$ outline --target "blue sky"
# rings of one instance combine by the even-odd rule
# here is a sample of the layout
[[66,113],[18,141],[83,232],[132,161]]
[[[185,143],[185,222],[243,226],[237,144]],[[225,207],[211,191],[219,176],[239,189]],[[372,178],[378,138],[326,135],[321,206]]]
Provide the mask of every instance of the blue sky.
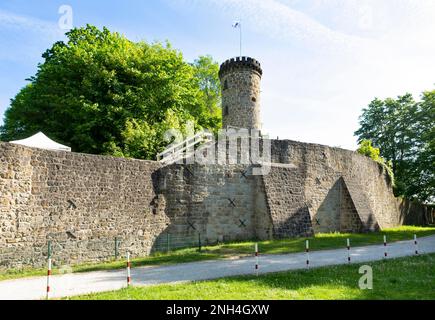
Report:
[[73,24],[78,27],[88,23],[123,33],[132,40],[169,40],[175,48],[180,49],[189,62],[201,55],[210,54],[220,62],[237,55],[239,50],[238,32],[231,27],[233,22],[240,19],[243,27],[243,54],[254,57],[262,63],[264,74],[262,85],[262,115],[264,132],[271,136],[354,149],[357,145],[352,133],[357,129],[360,112],[374,97],[384,98],[410,92],[417,97],[421,91],[435,89],[435,1],[431,0],[178,0],[145,1],[141,0],[116,0],[70,1],[41,0],[37,1],[19,0],[2,0],[0,4],[0,114],[8,107],[9,101],[26,83],[25,79],[33,75],[44,51],[55,41],[65,39],[58,23],[60,5],[70,5],[73,10]]

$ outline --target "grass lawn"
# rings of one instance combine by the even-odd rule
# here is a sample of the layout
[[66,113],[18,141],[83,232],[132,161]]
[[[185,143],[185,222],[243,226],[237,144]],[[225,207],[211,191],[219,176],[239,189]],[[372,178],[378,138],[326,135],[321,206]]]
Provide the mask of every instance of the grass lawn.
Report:
[[418,256],[365,263],[373,268],[373,290],[360,290],[358,284],[360,277],[359,268],[362,264],[325,267],[308,270],[274,273],[258,276],[241,276],[208,281],[194,282],[185,284],[159,285],[148,287],[132,287],[115,291],[81,296],[70,298],[77,300],[214,300],[237,300],[241,299],[252,300],[259,300],[338,299],[382,299],[395,300],[404,299],[435,300],[435,254]]
[[[176,250],[168,253],[161,253],[146,257],[140,257],[132,260],[132,267],[182,263],[215,259],[249,255],[253,254],[254,241],[246,241],[242,242],[230,243],[203,247],[202,252],[198,252],[198,248],[193,248]],[[314,238],[309,238],[311,251],[346,247],[346,238],[350,238],[352,247],[374,244],[381,244],[383,240],[383,234],[387,235],[388,242],[392,242],[402,240],[412,240],[415,233],[419,237],[435,234],[435,227],[422,227],[405,226],[397,228],[386,229],[379,233],[357,234],[342,234],[338,233],[322,234],[317,234]],[[294,238],[281,240],[259,241],[259,249],[261,254],[277,254],[303,252],[305,249],[305,240],[308,238]],[[125,267],[125,261],[119,260],[96,264],[79,265],[71,267],[73,272],[86,272],[104,270],[119,269]],[[9,270],[0,272],[0,281],[3,280],[36,276],[42,276],[46,274],[46,269],[25,269],[23,270]],[[59,270],[55,266],[52,274],[59,274]]]

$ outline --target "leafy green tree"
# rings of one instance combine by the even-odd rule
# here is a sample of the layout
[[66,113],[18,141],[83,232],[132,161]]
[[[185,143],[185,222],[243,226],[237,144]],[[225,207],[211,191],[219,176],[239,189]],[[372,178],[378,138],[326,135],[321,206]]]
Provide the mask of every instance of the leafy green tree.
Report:
[[203,107],[204,112],[211,114],[210,121],[207,127],[216,132],[221,126],[221,87],[220,80],[218,75],[219,71],[219,65],[215,62],[211,56],[202,56],[193,62],[194,72],[194,76],[200,89],[199,98]]
[[380,150],[380,156],[391,162],[395,180],[395,194],[424,201],[433,201],[435,193],[434,184],[434,154],[435,135],[434,131],[435,121],[435,102],[435,90],[423,94],[421,102],[416,102],[410,93],[394,99],[388,98],[384,100],[375,99],[364,109],[360,119],[360,128],[355,133],[359,143],[369,140]]
[[363,155],[367,156],[376,161],[378,161],[380,157],[380,149],[378,148],[374,148],[372,145],[372,144],[371,140],[362,140],[357,151],[359,153]]
[[423,92],[422,101],[419,105],[419,111],[417,114],[418,118],[417,145],[418,150],[414,164],[410,169],[412,179],[412,183],[410,189],[410,194],[414,193],[419,195],[421,199],[426,199],[430,202],[435,203],[435,119],[435,90]]
[[216,111],[216,107],[220,107],[221,97],[221,89],[219,77],[218,75],[219,71],[219,65],[213,60],[211,56],[203,56],[198,59],[194,61],[193,65],[195,69],[194,71],[195,77],[201,90],[201,97],[204,103],[211,112]]
[[218,88],[215,84],[205,85],[207,77],[217,77],[217,65],[210,57],[200,58],[193,65],[185,62],[181,53],[171,48],[169,43],[158,43],[132,42],[120,34],[111,32],[105,28],[101,30],[89,25],[83,28],[74,29],[67,33],[68,41],[56,43],[43,54],[44,62],[39,65],[36,74],[11,102],[11,107],[6,111],[4,125],[1,129],[1,138],[7,141],[26,137],[41,130],[54,139],[71,146],[73,151],[91,153],[151,159],[167,145],[163,138],[164,131],[171,128],[183,129],[187,121],[193,121],[196,129],[209,128],[216,130],[220,123],[219,106],[217,102]]
[[372,142],[373,141],[364,139],[360,142],[359,147],[357,150],[357,152],[368,157],[382,165],[386,170],[391,180],[393,187],[395,184],[394,174],[392,170],[392,165],[391,161],[387,162],[384,158],[380,156],[380,149],[372,146]]

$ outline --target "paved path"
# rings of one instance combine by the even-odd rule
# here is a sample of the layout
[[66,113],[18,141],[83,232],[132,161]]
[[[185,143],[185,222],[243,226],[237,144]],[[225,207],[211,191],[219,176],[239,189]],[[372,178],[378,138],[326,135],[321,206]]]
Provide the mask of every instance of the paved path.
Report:
[[[188,263],[168,266],[142,267],[132,269],[133,285],[147,285],[219,278],[228,276],[253,274],[255,260],[254,256],[232,260],[228,259]],[[126,270],[116,270],[114,271],[104,271],[53,276],[51,280],[52,293],[51,297],[61,297],[120,289],[126,286]],[[0,300],[23,299],[40,299],[45,297],[46,277],[41,277],[34,278],[0,281]],[[260,256],[260,273],[265,273],[306,268],[306,257],[304,253],[281,255],[268,255]],[[310,263],[312,267],[342,264],[347,263],[347,253],[345,249],[315,251],[310,253]],[[370,246],[352,248],[351,253],[352,262],[356,263],[383,259],[384,251],[383,245],[374,245]],[[388,245],[388,258],[394,258],[413,255],[414,251],[413,241],[402,241]],[[435,253],[435,236],[419,238],[419,252],[424,253]]]

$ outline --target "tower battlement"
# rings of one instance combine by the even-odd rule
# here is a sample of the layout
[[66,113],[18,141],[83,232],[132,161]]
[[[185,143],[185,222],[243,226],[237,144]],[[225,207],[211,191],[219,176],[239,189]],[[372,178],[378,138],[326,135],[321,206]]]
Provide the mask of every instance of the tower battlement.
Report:
[[221,64],[219,73],[219,77],[223,77],[226,73],[231,72],[232,72],[243,69],[251,69],[259,73],[261,77],[263,72],[262,70],[260,62],[250,57],[238,57],[236,58],[232,58],[227,60],[223,63]]

